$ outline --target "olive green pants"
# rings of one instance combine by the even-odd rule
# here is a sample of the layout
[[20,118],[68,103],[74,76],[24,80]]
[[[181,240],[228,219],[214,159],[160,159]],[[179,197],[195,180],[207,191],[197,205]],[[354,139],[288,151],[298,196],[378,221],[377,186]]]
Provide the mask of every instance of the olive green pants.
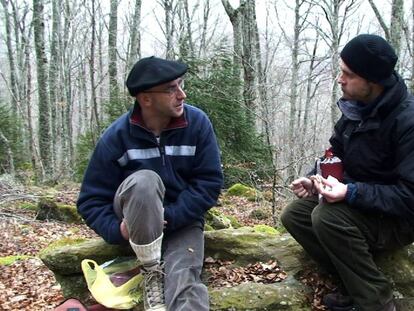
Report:
[[337,274],[341,280],[346,290],[360,308],[364,311],[376,311],[392,299],[392,289],[384,274],[378,269],[373,257],[376,252],[398,248],[408,244],[414,241],[414,229],[405,220],[381,214],[365,213],[350,207],[345,203],[323,203],[319,204],[317,198],[300,199],[292,202],[282,212],[281,221],[290,234],[300,243],[308,254],[328,270]]

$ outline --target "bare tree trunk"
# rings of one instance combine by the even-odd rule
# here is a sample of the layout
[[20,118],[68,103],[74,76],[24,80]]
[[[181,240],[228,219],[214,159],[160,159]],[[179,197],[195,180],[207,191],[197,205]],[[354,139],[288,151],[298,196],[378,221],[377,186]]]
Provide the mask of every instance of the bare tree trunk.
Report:
[[33,127],[32,114],[31,109],[32,111],[32,91],[31,87],[32,83],[31,66],[30,52],[29,41],[23,33],[22,36],[22,40],[26,42],[24,51],[25,55],[26,81],[25,93],[26,111],[27,114],[25,123],[27,127],[29,144],[28,144],[31,157],[31,161],[32,167],[37,177],[43,175],[42,171],[43,171],[42,165],[39,159],[40,157],[35,138]]
[[135,0],[135,7],[134,14],[132,18],[132,23],[130,33],[131,33],[130,37],[130,41],[128,53],[127,58],[127,67],[126,73],[130,70],[136,61],[141,58],[141,35],[140,30],[141,16],[141,12],[142,0]]
[[[300,19],[301,19],[299,11],[302,3],[304,3],[300,0],[295,0],[295,11],[294,32],[293,45],[291,51],[291,56],[292,68],[291,72],[290,95],[290,106],[289,123],[288,134],[289,156],[288,155],[289,160],[293,162],[296,154],[295,128],[297,116],[297,109],[298,89],[299,67],[300,65],[298,60],[299,48],[299,43],[301,30]],[[288,167],[288,178],[287,182],[291,182],[295,176],[295,170],[293,165]]]
[[414,0],[412,0],[412,6],[411,13],[412,21],[411,46],[411,81],[410,85],[411,93],[414,93]]
[[[242,24],[243,20],[242,11],[241,7],[234,9],[227,0],[221,0],[222,3],[231,22],[233,29],[233,75],[236,80],[242,82],[242,66],[243,44],[243,33]],[[242,99],[243,93],[242,84],[241,82],[239,87],[235,90],[235,93],[238,98]]]
[[0,143],[1,141],[4,147],[5,147],[7,156],[8,164],[7,173],[13,176],[15,175],[14,159],[13,154],[9,141],[5,136],[1,130],[0,131]]
[[34,35],[36,55],[38,91],[39,109],[39,124],[38,128],[39,136],[39,146],[41,159],[46,175],[42,178],[50,177],[51,171],[51,158],[50,143],[51,139],[50,128],[50,108],[48,96],[48,92],[47,61],[45,49],[44,28],[44,24],[43,13],[44,5],[42,0],[33,0],[33,15]]
[[11,40],[12,31],[11,29],[12,27],[10,19],[10,15],[8,7],[8,0],[1,0],[1,3],[4,9],[6,34],[6,42],[8,59],[10,71],[10,80],[11,102],[11,106],[13,111],[16,116],[17,114],[17,103],[19,96],[17,84],[15,58],[15,51],[12,47],[12,38]]
[[55,170],[57,165],[57,161],[59,149],[58,144],[59,136],[57,133],[57,128],[59,127],[57,115],[58,100],[57,93],[59,82],[59,46],[60,24],[60,13],[59,4],[62,2],[59,0],[52,0],[52,30],[51,34],[50,55],[49,78],[49,95],[51,110],[51,133],[52,137],[51,144],[52,167],[53,173]]
[[386,40],[389,41],[391,37],[389,29],[382,16],[373,0],[368,0],[372,9],[373,9],[375,15],[383,30],[385,34]]
[[173,38],[174,40],[174,25],[173,10],[174,0],[164,0],[162,5],[164,9],[165,15],[165,26],[166,48],[166,58],[169,59],[174,59]]
[[209,16],[210,18],[210,11],[211,9],[209,0],[207,0],[202,3],[204,3],[203,12],[203,25],[201,34],[200,47],[198,53],[198,57],[204,57],[205,55],[207,38],[208,30],[207,31]]
[[326,43],[328,44],[331,58],[330,65],[331,63],[331,74],[332,84],[330,105],[331,117],[331,126],[333,127],[339,117],[339,111],[336,104],[338,99],[338,85],[336,79],[339,72],[338,64],[339,60],[339,55],[338,51],[340,42],[345,29],[347,20],[358,8],[358,0],[324,0],[322,1],[313,1],[313,4],[320,7],[323,11],[329,26],[329,31],[325,28],[318,27],[318,29]]
[[101,127],[100,123],[96,91],[97,86],[95,80],[95,53],[96,31],[96,22],[95,17],[96,15],[95,0],[91,0],[92,9],[91,10],[91,35],[92,35],[90,44],[89,67],[89,72],[91,88],[91,105],[92,109],[91,114],[91,128],[94,133],[98,133]]
[[189,20],[190,18],[188,10],[188,4],[186,0],[179,0],[177,6],[177,10],[179,23],[179,27],[177,33],[178,33],[179,49],[179,58],[186,60],[193,57],[191,49],[192,40],[191,29],[191,24],[190,27],[190,33],[187,28],[191,22]]
[[404,0],[393,0],[392,3],[391,17],[390,28],[390,43],[394,48],[399,57],[401,50],[401,41],[403,33],[404,19]]
[[119,116],[123,109],[122,107],[119,107],[120,103],[119,98],[119,89],[117,79],[118,72],[117,71],[117,25],[118,13],[117,9],[118,7],[118,0],[111,0],[110,16],[108,34],[108,51],[109,63],[108,67],[109,81],[109,108],[110,106],[109,112],[111,120],[112,120]]

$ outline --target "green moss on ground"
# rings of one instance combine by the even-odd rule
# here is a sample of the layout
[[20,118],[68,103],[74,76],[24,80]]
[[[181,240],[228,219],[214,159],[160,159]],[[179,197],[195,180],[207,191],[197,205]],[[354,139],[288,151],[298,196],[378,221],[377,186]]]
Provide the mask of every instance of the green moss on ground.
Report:
[[12,256],[0,257],[0,266],[7,266],[12,264],[16,262],[16,261],[29,259],[30,258],[34,258],[36,257],[25,255],[16,255]]

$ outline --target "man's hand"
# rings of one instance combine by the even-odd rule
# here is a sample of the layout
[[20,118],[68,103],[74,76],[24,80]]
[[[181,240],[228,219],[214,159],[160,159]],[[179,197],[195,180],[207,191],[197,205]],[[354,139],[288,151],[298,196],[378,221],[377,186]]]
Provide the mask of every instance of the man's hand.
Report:
[[120,231],[122,236],[125,240],[129,240],[129,235],[128,230],[126,225],[125,220],[122,220],[121,224],[120,222]]
[[314,184],[316,189],[318,193],[322,195],[328,203],[340,202],[344,200],[347,192],[347,185],[340,182],[334,177],[330,176],[326,179],[318,175],[318,178],[314,180]]
[[313,187],[313,183],[311,179],[305,177],[301,177],[293,181],[290,186],[296,196],[300,198],[305,198],[314,195],[312,191]]

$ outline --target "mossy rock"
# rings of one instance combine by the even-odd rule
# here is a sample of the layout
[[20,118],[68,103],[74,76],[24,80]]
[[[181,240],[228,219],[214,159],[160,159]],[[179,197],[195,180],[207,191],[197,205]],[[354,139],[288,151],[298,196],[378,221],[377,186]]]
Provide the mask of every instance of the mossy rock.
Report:
[[210,310],[218,311],[222,310],[278,310],[305,311],[311,311],[309,304],[306,298],[305,294],[310,294],[310,289],[294,279],[291,279],[280,283],[270,284],[246,283],[230,288],[213,289],[209,291],[210,299]]
[[269,218],[270,217],[269,213],[268,213],[262,209],[254,209],[256,210],[252,210],[249,215],[250,218],[260,220],[265,220]]
[[262,225],[256,228],[252,227],[242,227],[238,229],[225,229],[205,232],[205,256],[218,259],[235,260],[235,266],[242,266],[256,262],[265,262],[276,259],[284,271],[294,274],[313,263],[304,252],[302,247],[288,234],[280,235],[276,233],[274,228],[268,227],[264,231]]
[[81,273],[70,275],[62,275],[58,273],[54,273],[57,282],[60,284],[63,296],[69,298],[69,297],[78,299],[81,301],[87,301],[91,300],[91,295],[87,287],[86,281],[84,277]]
[[247,198],[250,201],[255,201],[258,196],[259,196],[259,192],[255,189],[244,185],[239,183],[237,183],[230,187],[227,191],[226,195],[238,196]]
[[79,215],[75,206],[60,204],[56,203],[52,198],[48,197],[44,197],[40,199],[37,208],[38,212],[36,216],[36,220],[55,220],[62,221],[68,223],[83,223],[82,217]]
[[240,227],[240,225],[235,217],[230,217],[222,213],[216,208],[212,208],[206,213],[205,217],[206,223],[210,227],[216,230],[220,229],[231,228],[236,228]]
[[75,240],[65,238],[50,245],[39,253],[39,257],[48,268],[54,272],[63,275],[81,273],[81,263],[83,259],[93,259],[99,264],[100,264],[120,256],[129,256],[133,255],[133,251],[128,244],[124,245],[111,245],[99,238],[95,239],[83,240],[79,239]]
[[226,215],[226,217],[230,220],[231,224],[231,227],[235,229],[241,228],[242,226],[237,219],[237,218],[231,215]]

